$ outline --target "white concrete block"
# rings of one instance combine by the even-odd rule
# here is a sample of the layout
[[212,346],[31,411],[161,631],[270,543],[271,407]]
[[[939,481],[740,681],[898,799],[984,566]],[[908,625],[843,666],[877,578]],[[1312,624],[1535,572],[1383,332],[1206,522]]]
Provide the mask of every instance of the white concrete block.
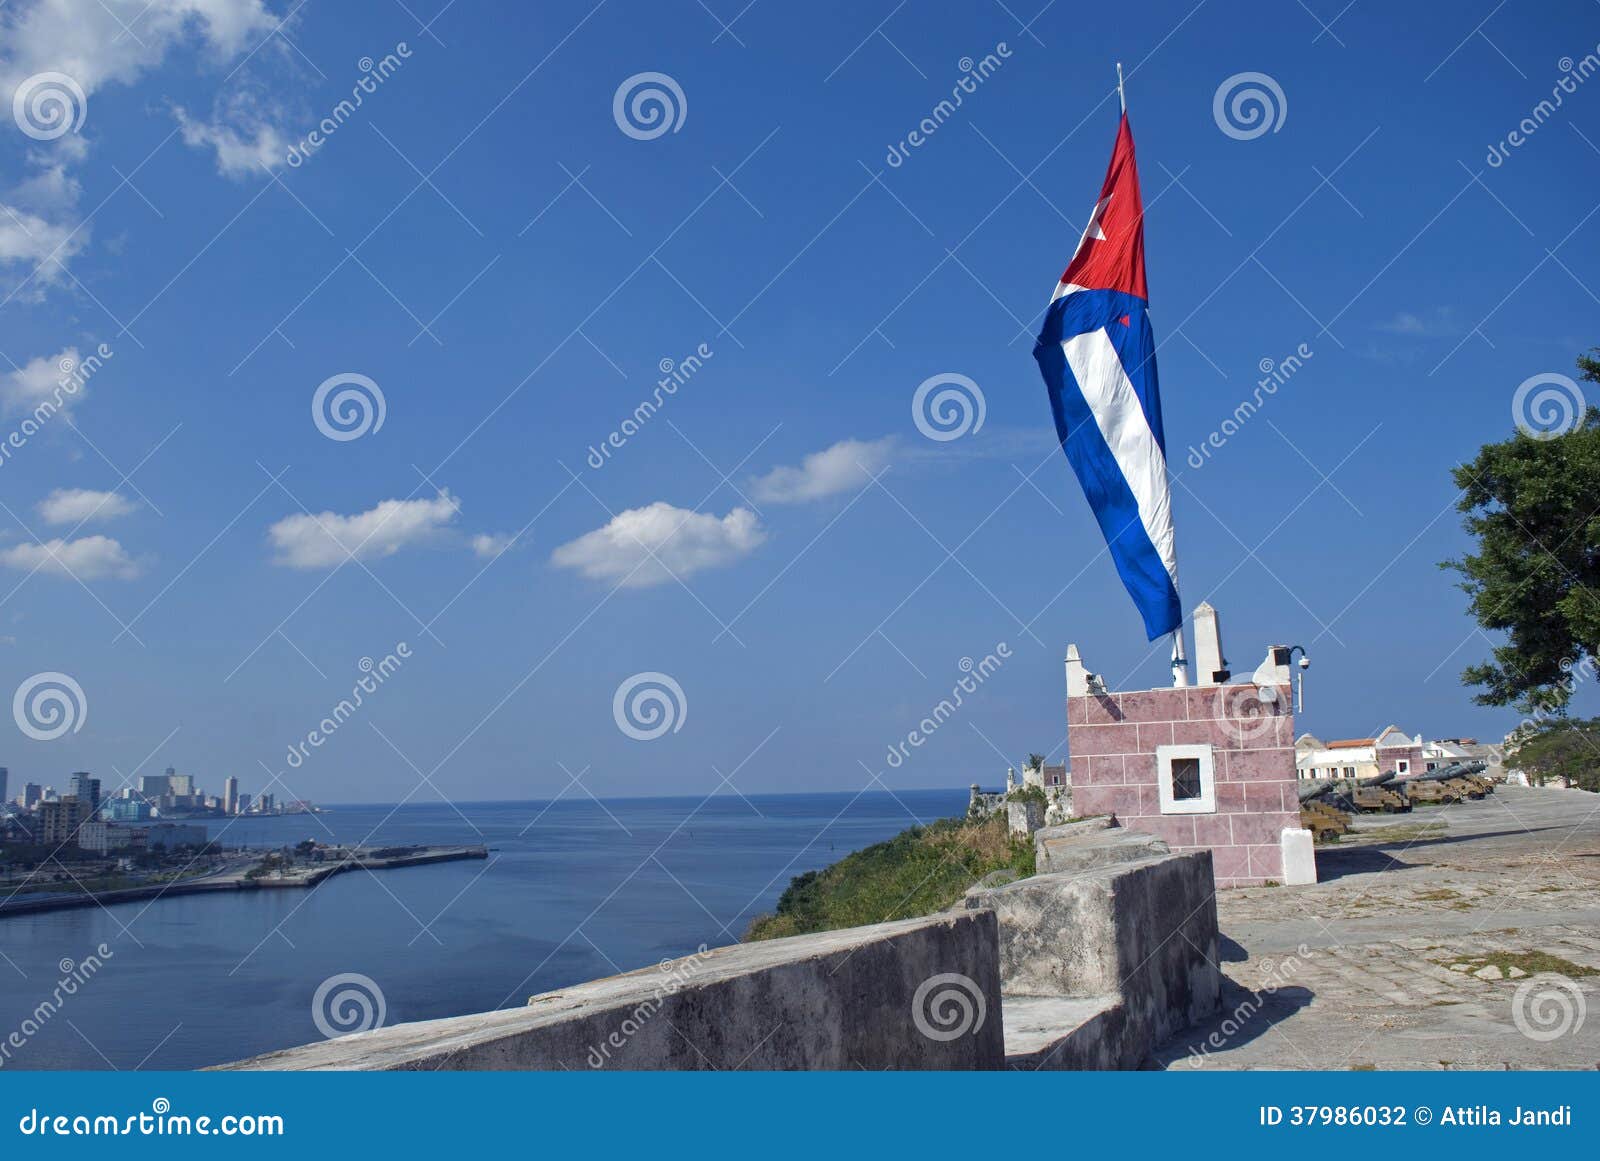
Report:
[[1284,883],[1288,886],[1310,885],[1318,882],[1313,837],[1311,830],[1300,828],[1285,828],[1281,833],[1281,844],[1284,878]]

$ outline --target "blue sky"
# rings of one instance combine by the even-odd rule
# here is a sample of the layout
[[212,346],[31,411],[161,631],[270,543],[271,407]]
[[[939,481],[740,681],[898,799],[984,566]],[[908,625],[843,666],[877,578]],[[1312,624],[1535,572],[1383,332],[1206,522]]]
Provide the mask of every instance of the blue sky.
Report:
[[[82,728],[48,741],[6,728],[13,787],[87,768],[109,781],[166,767],[327,802],[772,791],[996,783],[1008,759],[1064,747],[1062,655],[1069,640],[1117,687],[1165,683],[1054,437],[1029,338],[1092,207],[1115,132],[1114,61],[1123,61],[1147,211],[1146,240],[1185,604],[1215,603],[1235,670],[1249,671],[1270,640],[1305,644],[1313,657],[1303,729],[1347,737],[1393,722],[1434,736],[1503,734],[1516,717],[1472,706],[1456,675],[1488,651],[1439,561],[1463,550],[1449,466],[1512,429],[1516,387],[1594,344],[1600,80],[1587,80],[1494,166],[1487,155],[1600,41],[1600,6],[1573,0],[1526,13],[1491,5],[1149,3],[1113,18],[1066,5],[626,3],[286,5],[279,0],[14,2],[0,16],[0,75],[9,94],[45,72],[67,76],[71,131],[24,103],[0,136],[0,398],[9,435],[50,387],[62,354],[109,350],[83,390],[0,464],[0,687],[63,672],[84,690]],[[937,442],[912,421],[917,386],[935,375],[967,376],[984,398],[983,427]],[[330,439],[312,418],[318,385],[355,374],[378,386],[384,422],[355,439]],[[615,723],[613,695],[640,672],[672,678],[678,728],[642,742]],[[1004,645],[1010,656],[925,747],[894,769],[884,757],[977,661]],[[1273,131],[1225,133],[1213,113],[1217,90],[1243,72],[1273,79]],[[1304,346],[1312,354],[1197,470],[1184,461],[1280,361]],[[617,92],[642,72],[672,78],[669,132],[615,118]],[[599,469],[585,462],[677,365],[704,348],[700,364]],[[286,756],[400,642],[407,655],[323,744]],[[953,114],[891,167],[889,152],[991,53],[995,63]],[[347,116],[334,110],[386,55],[393,60]],[[287,153],[326,117],[336,126],[299,165]]]

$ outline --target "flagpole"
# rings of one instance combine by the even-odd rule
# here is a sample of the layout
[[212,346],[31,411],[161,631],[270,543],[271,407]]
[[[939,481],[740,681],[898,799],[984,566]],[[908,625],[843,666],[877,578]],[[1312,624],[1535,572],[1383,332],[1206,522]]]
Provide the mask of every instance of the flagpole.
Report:
[[[1174,688],[1183,688],[1189,685],[1188,671],[1184,643],[1182,624],[1181,619],[1178,626],[1171,633],[1172,644],[1171,663]],[[1117,87],[1121,114],[1126,115],[1126,99],[1122,64],[1119,60],[1116,64],[1118,82]]]

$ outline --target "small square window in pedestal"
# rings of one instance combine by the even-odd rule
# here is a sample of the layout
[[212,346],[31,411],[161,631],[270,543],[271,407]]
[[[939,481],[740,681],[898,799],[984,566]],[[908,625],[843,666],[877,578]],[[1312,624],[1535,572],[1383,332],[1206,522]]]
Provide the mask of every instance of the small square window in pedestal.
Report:
[[1166,745],[1157,747],[1158,788],[1161,814],[1216,813],[1213,750],[1208,744]]

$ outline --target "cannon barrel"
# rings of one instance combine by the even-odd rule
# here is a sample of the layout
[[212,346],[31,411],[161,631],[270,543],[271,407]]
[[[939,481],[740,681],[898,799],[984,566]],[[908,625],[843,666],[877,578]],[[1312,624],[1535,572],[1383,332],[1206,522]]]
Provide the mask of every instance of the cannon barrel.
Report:
[[1487,767],[1486,763],[1478,760],[1450,764],[1408,779],[1406,781],[1443,781],[1455,778],[1482,773]]
[[1336,784],[1336,780],[1326,779],[1315,779],[1301,782],[1298,788],[1298,798],[1301,803],[1311,801],[1324,795],[1331,791]]
[[1303,781],[1299,784],[1298,795],[1300,803],[1322,797],[1341,787],[1347,790],[1353,787],[1368,788],[1382,786],[1394,780],[1396,776],[1393,771],[1383,773],[1362,779],[1316,779]]

